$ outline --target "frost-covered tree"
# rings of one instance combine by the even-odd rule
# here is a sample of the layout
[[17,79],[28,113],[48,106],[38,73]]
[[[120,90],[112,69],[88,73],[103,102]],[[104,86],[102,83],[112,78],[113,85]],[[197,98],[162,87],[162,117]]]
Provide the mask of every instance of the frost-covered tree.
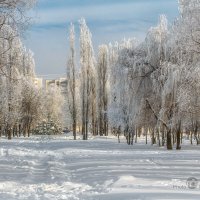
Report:
[[20,127],[19,134],[20,136],[22,132],[24,136],[30,136],[32,130],[36,127],[38,123],[44,119],[44,103],[42,92],[42,90],[35,87],[34,82],[29,79],[23,81],[22,92],[22,99],[20,111],[21,116],[20,123]]
[[94,71],[95,61],[93,49],[92,40],[91,41],[92,36],[90,31],[84,19],[80,19],[80,55],[81,75],[81,86],[80,90],[81,94],[82,103],[82,129],[83,139],[86,140],[88,139],[89,126],[90,118],[90,113],[92,109],[92,102],[94,98],[93,94],[95,90],[93,89],[94,85],[94,81],[92,81],[94,77]]
[[62,114],[63,104],[64,100],[63,99],[63,95],[61,93],[60,89],[57,87],[53,88],[49,88],[44,95],[44,109],[45,117],[44,119],[49,122],[52,121],[55,123],[56,123],[62,127],[62,121],[63,123]]
[[73,132],[74,140],[76,140],[77,119],[77,99],[76,94],[77,96],[76,83],[76,75],[75,56],[75,37],[74,26],[75,25],[71,24],[70,29],[70,35],[69,39],[70,47],[70,55],[68,59],[67,68],[67,83],[68,81],[67,88],[67,98],[68,110],[70,114],[71,122],[72,120]]
[[109,58],[108,49],[107,45],[103,45],[99,47],[98,59],[97,68],[97,98],[98,118],[98,130],[100,135],[108,135],[108,92],[108,78],[109,62]]
[[35,66],[33,54],[30,50],[26,50],[22,43],[21,38],[22,34],[29,22],[26,12],[28,10],[34,5],[35,1],[33,0],[2,0],[0,3],[0,66],[1,97],[0,110],[1,115],[0,119],[0,129],[1,133],[8,137],[9,140],[13,136],[17,136],[21,135],[21,133],[30,135],[30,129],[35,126],[41,115],[40,105],[42,104],[42,100],[40,92],[37,89],[34,84],[35,72]]
[[160,15],[158,26],[150,28],[144,41],[140,43],[134,39],[130,39],[112,44],[100,46],[96,65],[92,46],[91,35],[84,19],[80,20],[80,63],[81,67],[79,73],[80,81],[78,85],[80,91],[79,102],[81,110],[83,140],[87,139],[87,135],[90,126],[95,133],[99,132],[102,135],[111,132],[117,135],[123,134],[126,138],[128,144],[133,144],[134,138],[136,143],[139,135],[145,135],[147,143],[150,136],[152,145],[157,144],[160,146],[166,145],[167,149],[172,149],[176,144],[176,149],[181,149],[181,143],[183,138],[183,134],[190,135],[191,144],[194,138],[198,145],[200,140],[199,127],[199,81],[199,70],[200,36],[199,26],[200,0],[179,0],[180,16],[176,19],[172,25],[169,25],[166,16]]

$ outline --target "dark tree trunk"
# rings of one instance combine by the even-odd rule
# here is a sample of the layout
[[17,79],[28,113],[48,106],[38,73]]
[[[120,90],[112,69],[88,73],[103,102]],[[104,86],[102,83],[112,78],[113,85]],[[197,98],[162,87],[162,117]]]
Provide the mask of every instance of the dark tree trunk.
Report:
[[121,131],[121,127],[119,125],[117,132],[118,139],[118,143],[120,143],[120,139]]
[[8,140],[11,140],[12,138],[12,132],[10,128],[8,128],[7,131]]
[[181,144],[180,146],[181,140],[181,123],[180,121],[176,132],[176,140],[177,142],[176,149],[179,150],[181,149]]
[[132,131],[131,134],[132,132],[131,137],[131,145],[133,145],[134,136],[135,132],[133,128],[130,130]]
[[163,126],[162,131],[162,146],[166,145],[165,144],[165,131]]
[[76,120],[74,118],[73,123],[73,132],[74,140],[76,140]]
[[19,124],[19,129],[18,127],[19,132],[18,136],[19,135],[20,138],[21,136],[21,124]]
[[148,142],[148,129],[145,129],[145,135],[146,145]]
[[158,127],[157,132],[157,139],[159,147],[161,146],[160,135],[160,129]]
[[193,143],[193,132],[191,130],[190,135],[190,142],[192,146]]
[[180,146],[181,141],[180,136],[181,135],[180,131],[177,131],[177,144],[176,149],[179,150],[181,149],[181,144]]
[[172,150],[173,149],[172,146],[172,141],[171,132],[169,129],[167,132],[167,148],[168,150]]

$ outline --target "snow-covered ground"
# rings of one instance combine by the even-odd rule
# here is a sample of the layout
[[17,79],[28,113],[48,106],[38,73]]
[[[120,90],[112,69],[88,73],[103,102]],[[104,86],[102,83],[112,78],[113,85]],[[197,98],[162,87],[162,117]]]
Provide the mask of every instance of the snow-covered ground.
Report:
[[200,199],[200,184],[194,189],[189,189],[185,181],[190,177],[200,179],[200,148],[196,146],[191,146],[187,145],[183,146],[181,151],[168,151],[163,148],[159,148],[155,146],[144,145],[143,141],[128,147],[125,142],[118,144],[117,139],[111,138],[96,138],[85,141],[80,140],[76,141],[70,140],[65,136],[51,137],[34,137],[27,139],[14,139],[10,142],[5,139],[0,139],[0,200],[63,200],[136,200],[144,199],[147,200],[185,199],[189,200]]

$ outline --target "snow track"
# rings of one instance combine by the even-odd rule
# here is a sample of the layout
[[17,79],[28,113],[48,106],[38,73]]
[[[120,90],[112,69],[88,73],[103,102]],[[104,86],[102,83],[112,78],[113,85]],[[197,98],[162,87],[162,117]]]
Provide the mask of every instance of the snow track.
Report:
[[11,141],[3,140],[0,141],[0,200],[7,200],[36,200],[62,199],[71,200],[119,200],[123,199],[127,200],[140,199],[157,199],[161,200],[168,199],[199,199],[200,191],[200,184],[194,189],[189,189],[186,184],[186,180],[190,177],[200,178],[200,170],[199,147],[193,146],[184,146],[182,151],[167,151],[163,148],[153,147],[148,145],[138,144],[132,146],[128,146],[124,143],[118,144],[116,139],[96,139],[88,141],[72,141],[62,137],[42,138],[38,137],[34,137],[30,139],[15,139]]

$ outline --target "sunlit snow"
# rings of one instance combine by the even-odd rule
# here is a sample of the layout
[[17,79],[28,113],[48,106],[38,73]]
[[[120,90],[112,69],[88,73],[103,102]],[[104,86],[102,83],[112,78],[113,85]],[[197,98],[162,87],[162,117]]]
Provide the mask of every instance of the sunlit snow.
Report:
[[68,200],[112,200],[120,200],[124,199],[128,200],[137,199],[199,199],[200,191],[199,184],[196,189],[189,189],[186,182],[189,177],[199,178],[200,172],[199,147],[183,144],[184,150],[178,151],[168,151],[164,148],[149,145],[145,146],[141,138],[139,143],[129,147],[122,138],[121,144],[117,144],[117,139],[109,137],[97,138],[92,138],[88,141],[84,141],[80,140],[76,141],[71,140],[72,138],[64,136],[43,136],[39,136],[28,139],[13,139],[11,142],[1,138],[0,145],[0,200],[32,200],[39,199],[46,200],[55,199],[59,200],[63,199]]

